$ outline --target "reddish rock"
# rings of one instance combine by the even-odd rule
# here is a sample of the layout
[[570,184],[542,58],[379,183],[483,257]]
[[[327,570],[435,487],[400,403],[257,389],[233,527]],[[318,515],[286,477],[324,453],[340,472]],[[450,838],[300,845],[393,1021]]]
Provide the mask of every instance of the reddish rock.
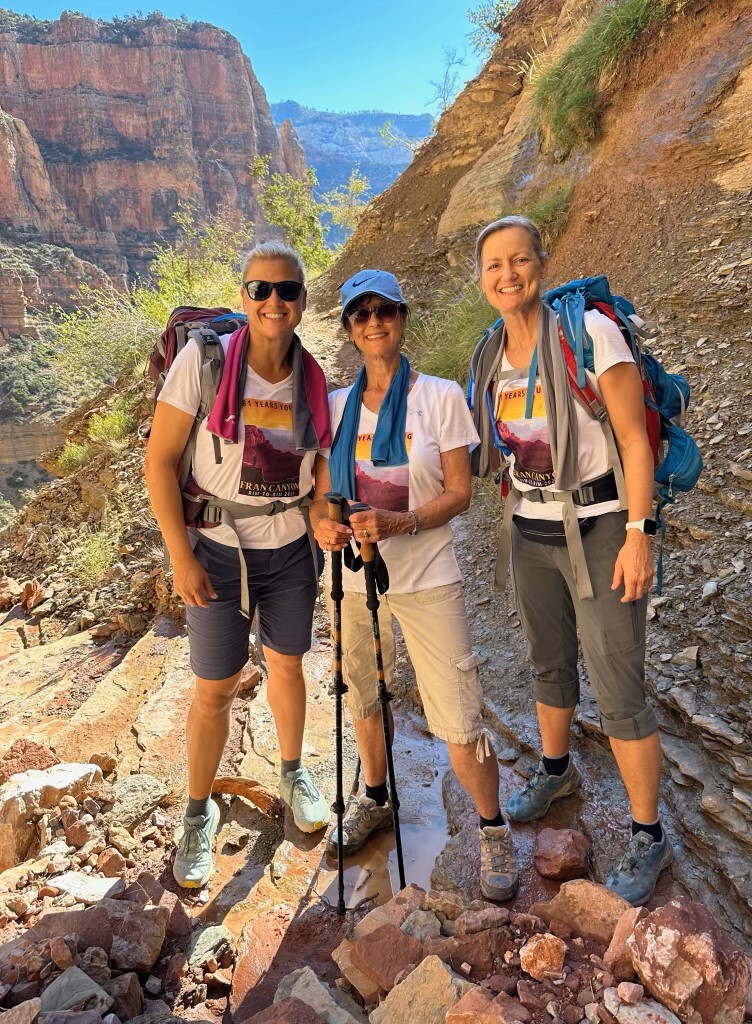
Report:
[[530,1024],[532,1017],[530,1010],[523,1006],[519,999],[512,998],[509,994],[501,993],[496,997],[495,1002],[502,1008],[505,1021],[510,1022],[519,1022],[519,1024]]
[[289,997],[244,1020],[239,1024],[322,1024],[322,1019],[314,1010],[301,1000],[296,997]]
[[491,976],[487,979],[489,987],[496,993],[505,993],[509,995],[515,994],[517,990],[517,977],[511,974],[498,973]]
[[423,909],[434,911],[441,920],[456,920],[467,908],[466,900],[459,892],[430,889],[426,894],[423,901]]
[[66,831],[66,840],[70,846],[79,849],[92,839],[96,839],[99,834],[93,824],[77,821],[70,826]]
[[617,988],[617,994],[622,1002],[632,1005],[636,1004],[644,995],[644,989],[642,985],[636,984],[629,982],[621,982]]
[[679,898],[652,912],[640,921],[627,941],[636,971],[649,993],[689,1024],[742,1024],[750,982],[750,968],[746,955],[723,931],[707,909],[699,904]]
[[564,1024],[577,1024],[584,1019],[585,1015],[584,1008],[576,1004],[568,1004],[561,1009],[560,1016]]
[[550,933],[534,934],[520,950],[520,964],[522,969],[538,981],[543,981],[548,972],[561,972],[567,951],[567,945],[560,939]]
[[30,769],[42,770],[57,764],[59,760],[50,749],[30,740],[19,739],[12,744],[0,759],[0,785],[4,784],[11,775],[24,772]]
[[76,962],[69,946],[62,936],[55,936],[50,941],[50,957],[55,965],[60,969],[64,970],[71,966]]
[[567,941],[572,938],[573,932],[572,928],[564,922],[554,917],[549,921],[548,929],[551,933],[564,940]]
[[167,938],[184,939],[192,933],[192,921],[178,895],[165,890],[159,901],[158,906],[166,909],[169,913],[166,935]]
[[524,980],[520,980],[517,985],[518,998],[523,1006],[531,1010],[545,1010],[546,1004],[537,994],[535,987],[529,982]]
[[507,924],[510,919],[510,913],[507,908],[493,906],[478,910],[466,910],[456,918],[456,935],[460,937],[473,934],[494,927],[499,927]]
[[[339,968],[342,975],[361,995],[366,1006],[378,1004],[380,989],[378,983],[363,971],[358,969],[352,961],[353,942],[347,938],[332,952],[332,958]],[[399,984],[401,979],[399,975],[395,980],[395,984]],[[405,973],[401,970],[400,975]]]
[[[111,954],[111,965],[118,970],[146,972],[150,971],[159,956],[165,937],[170,912],[164,907],[145,907],[141,909],[132,909],[113,924],[113,938]],[[108,900],[110,904],[116,901]]]
[[126,869],[126,863],[125,859],[119,851],[112,847],[108,847],[102,853],[98,855],[97,866],[97,871],[102,873],[106,878],[117,877],[123,874]]
[[506,1020],[501,1007],[481,988],[475,987],[469,991],[452,1007],[447,1011],[445,1019],[446,1024],[503,1024]]
[[534,854],[534,865],[539,874],[544,877],[564,881],[588,876],[589,870],[590,843],[583,834],[575,830],[545,828],[537,836]]
[[429,939],[424,943],[425,955],[434,954],[458,972],[463,963],[469,963],[476,976],[487,977],[494,969],[497,958],[503,957],[504,953],[515,948],[513,936],[507,927],[492,929],[461,937]]
[[113,998],[112,1012],[116,1014],[122,1024],[139,1015],[143,1012],[144,1002],[144,997],[137,975],[132,972],[128,972],[112,979],[104,984],[104,988]]
[[516,913],[511,916],[510,923],[519,930],[520,934],[528,936],[538,932],[545,932],[547,929],[546,921],[537,915],[530,913]]
[[357,941],[387,923],[394,925],[399,928],[415,909],[423,909],[423,902],[426,895],[424,889],[412,884],[407,886],[385,904],[376,907],[356,924],[353,931],[354,937]]
[[634,908],[630,907],[619,919],[612,938],[604,957],[605,966],[617,981],[631,981],[635,976],[635,972],[630,951],[625,943],[634,930],[638,922],[646,916],[648,912],[644,907]]
[[41,1002],[37,997],[24,1001],[13,1007],[4,1011],[2,1015],[3,1024],[35,1024],[38,1018],[41,1007]]
[[607,945],[611,940],[617,924],[623,913],[629,908],[629,904],[604,886],[585,880],[573,880],[563,884],[555,897],[550,901],[533,905],[530,910],[547,921],[554,917],[569,925],[575,934]]
[[419,964],[424,955],[423,944],[393,924],[384,924],[355,942],[350,953],[350,959],[354,966],[365,973],[369,977],[385,992],[389,992],[394,986],[396,976],[410,964]]
[[[3,575],[0,579],[0,611],[6,611],[18,602],[22,592],[22,587],[15,579]],[[25,325],[25,305],[24,298],[17,275],[13,275],[19,283],[15,290],[18,295],[18,310],[17,323],[12,326],[22,329]],[[10,275],[6,272],[3,282],[4,284]],[[2,306],[5,314],[5,301]]]
[[174,954],[170,959],[166,969],[164,979],[167,984],[177,982],[188,972],[188,961],[184,952],[181,951]]

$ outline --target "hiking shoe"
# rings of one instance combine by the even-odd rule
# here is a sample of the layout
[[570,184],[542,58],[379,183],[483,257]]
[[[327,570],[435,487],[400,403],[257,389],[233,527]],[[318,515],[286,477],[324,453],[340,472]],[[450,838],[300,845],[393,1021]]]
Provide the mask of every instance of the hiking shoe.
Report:
[[302,767],[280,777],[278,791],[285,803],[291,808],[295,824],[301,832],[311,833],[323,828],[327,823],[329,815],[329,808],[311,779],[307,769]]
[[182,829],[176,833],[177,847],[173,867],[173,875],[180,886],[187,888],[202,888],[209,879],[213,870],[212,841],[218,827],[220,812],[216,803],[212,800],[209,805],[209,812],[207,816],[184,817]]
[[480,885],[483,895],[489,900],[502,901],[510,899],[517,891],[519,880],[519,871],[516,859],[511,831],[507,825],[487,826],[479,829],[480,845]]
[[[393,826],[393,817],[391,808],[388,804],[380,805],[365,795],[352,794],[349,799],[343,816],[342,829],[344,835],[343,854],[348,855],[361,849],[372,834],[376,831]],[[327,853],[336,857],[339,843],[338,828],[336,824],[327,841]]]
[[653,894],[660,872],[673,860],[674,852],[665,832],[661,841],[657,842],[646,832],[641,831],[630,838],[623,856],[606,881],[606,886],[633,906],[639,907],[645,904]]
[[562,776],[549,776],[541,760],[538,764],[534,774],[522,789],[511,797],[506,806],[506,814],[509,819],[518,822],[527,822],[535,820],[545,815],[553,801],[574,793],[581,786],[581,778],[571,758],[567,769]]

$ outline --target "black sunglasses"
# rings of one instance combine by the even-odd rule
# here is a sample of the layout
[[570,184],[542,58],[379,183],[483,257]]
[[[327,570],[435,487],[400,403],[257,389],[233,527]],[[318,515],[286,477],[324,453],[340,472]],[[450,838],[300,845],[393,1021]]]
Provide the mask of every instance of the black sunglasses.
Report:
[[297,281],[270,282],[261,280],[250,280],[242,283],[243,288],[251,300],[262,301],[269,298],[274,289],[282,301],[294,303],[299,297],[305,285]]
[[385,324],[391,323],[396,320],[400,313],[400,308],[399,304],[392,302],[386,302],[372,308],[364,307],[360,307],[346,315],[352,325],[363,326],[367,325],[370,321],[372,315],[375,314]]

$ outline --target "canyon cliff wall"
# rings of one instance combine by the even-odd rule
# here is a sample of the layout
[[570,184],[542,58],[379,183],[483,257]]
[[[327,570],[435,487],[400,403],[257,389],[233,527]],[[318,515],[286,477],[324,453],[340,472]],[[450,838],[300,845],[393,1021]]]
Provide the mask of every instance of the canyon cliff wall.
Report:
[[282,148],[264,92],[237,40],[228,33],[205,24],[173,22],[156,15],[112,24],[66,13],[56,22],[42,22],[9,15],[0,21],[0,237],[10,242],[34,241],[70,246],[77,255],[100,266],[113,277],[146,270],[150,251],[159,236],[170,236],[171,221],[181,199],[193,200],[201,216],[212,212],[225,202],[241,216],[264,225],[247,168],[255,155],[269,154],[271,170],[301,173],[301,159],[291,129]]
[[[536,70],[558,60],[582,34],[594,7],[567,0],[522,0],[502,27],[500,42],[480,75],[466,87],[402,176],[372,204],[337,262],[314,286],[312,298],[321,310],[336,304],[338,284],[363,267],[380,266],[399,274],[416,309],[460,298],[470,285],[473,241],[480,226],[506,213],[531,211],[558,192],[566,196],[566,224],[553,249],[547,277],[552,284],[587,274],[606,273],[615,291],[631,296],[643,317],[660,321],[664,333],[653,348],[670,370],[686,373],[694,390],[688,425],[702,447],[706,467],[698,487],[669,510],[664,595],[653,602],[648,636],[647,681],[661,723],[666,764],[664,796],[673,813],[683,854],[679,861],[688,890],[708,902],[726,926],[752,939],[752,629],[749,543],[752,538],[752,369],[749,311],[752,272],[752,4],[738,0],[696,1],[677,6],[681,12],[643,31],[609,76],[598,83],[595,138],[566,152],[537,127],[532,106]],[[585,732],[601,736],[592,703],[584,699],[579,715]],[[515,712],[502,706],[497,711],[515,730]],[[490,669],[504,674],[504,663]]]

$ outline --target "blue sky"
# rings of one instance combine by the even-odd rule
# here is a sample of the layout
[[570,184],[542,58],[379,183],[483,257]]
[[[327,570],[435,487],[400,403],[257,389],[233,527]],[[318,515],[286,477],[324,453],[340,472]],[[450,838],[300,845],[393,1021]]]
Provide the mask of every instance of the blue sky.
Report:
[[[375,5],[358,0],[263,0],[226,0],[221,4],[200,3],[195,0],[105,0],[70,0],[69,8],[102,20],[157,8],[167,16],[207,21],[231,31],[240,41],[271,102],[292,99],[314,108],[338,111],[376,109],[399,113],[437,112],[428,106],[434,92],[430,82],[442,77],[444,52],[447,47],[466,53],[467,65],[459,70],[463,81],[475,75],[479,62],[470,49],[468,34],[472,29],[465,12],[478,0],[380,0]],[[58,18],[63,7],[48,0],[4,0],[10,9],[44,19]]]

